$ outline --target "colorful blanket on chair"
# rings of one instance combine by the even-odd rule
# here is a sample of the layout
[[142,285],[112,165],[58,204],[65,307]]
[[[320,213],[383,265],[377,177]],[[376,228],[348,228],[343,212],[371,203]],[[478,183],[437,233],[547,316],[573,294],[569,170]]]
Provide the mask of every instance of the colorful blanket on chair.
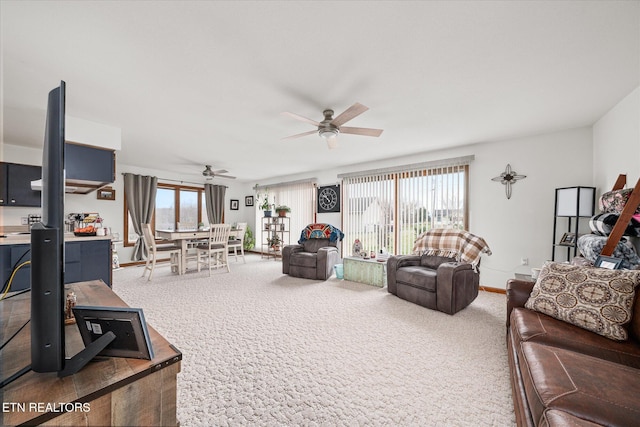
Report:
[[344,235],[341,230],[329,224],[319,223],[310,224],[305,227],[301,233],[298,243],[301,244],[306,240],[315,238],[318,239],[329,239],[330,242],[336,242],[343,239]]
[[484,253],[491,255],[492,253],[485,240],[466,231],[454,229],[433,229],[421,234],[414,243],[413,251],[417,254],[423,254],[450,257],[460,261],[469,263],[475,266],[479,263],[481,254]]

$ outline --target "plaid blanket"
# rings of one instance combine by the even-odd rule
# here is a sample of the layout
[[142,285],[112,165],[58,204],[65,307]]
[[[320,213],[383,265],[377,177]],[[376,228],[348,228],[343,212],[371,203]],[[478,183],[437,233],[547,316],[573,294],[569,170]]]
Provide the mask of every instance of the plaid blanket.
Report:
[[319,223],[310,224],[305,227],[301,233],[298,243],[301,244],[305,241],[309,239],[315,238],[320,239],[329,239],[330,242],[336,242],[343,239],[344,235],[342,231],[335,227],[329,224]]
[[479,263],[481,254],[484,253],[491,255],[492,253],[484,239],[463,230],[451,229],[433,229],[421,234],[414,243],[413,252],[417,254],[444,256],[454,258],[458,261],[466,262],[471,264],[475,267]]

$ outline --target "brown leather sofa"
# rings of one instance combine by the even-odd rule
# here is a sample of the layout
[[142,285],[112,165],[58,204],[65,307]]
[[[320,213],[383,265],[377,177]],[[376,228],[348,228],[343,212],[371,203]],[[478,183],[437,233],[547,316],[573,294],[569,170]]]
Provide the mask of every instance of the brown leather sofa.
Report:
[[533,288],[534,282],[511,280],[507,284],[507,341],[512,389],[516,419],[518,426],[639,426],[640,419],[640,292],[636,293],[628,341],[616,341],[523,307]]
[[471,264],[456,261],[452,258],[440,256],[426,255],[403,255],[399,256],[391,256],[387,262],[387,286],[388,292],[413,303],[449,314],[454,314],[466,307],[477,297],[479,288],[479,273],[473,269]]
[[328,239],[319,239],[315,238],[304,241],[300,244],[288,245],[283,248],[282,255],[283,255],[282,262],[283,274],[287,274],[295,277],[320,280],[326,280],[332,276],[333,272],[333,267],[339,262],[340,258],[337,247],[337,242],[332,242]]

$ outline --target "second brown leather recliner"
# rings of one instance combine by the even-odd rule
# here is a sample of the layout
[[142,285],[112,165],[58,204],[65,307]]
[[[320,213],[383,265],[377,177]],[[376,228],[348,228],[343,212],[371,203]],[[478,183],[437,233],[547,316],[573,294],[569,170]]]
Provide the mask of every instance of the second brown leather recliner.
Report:
[[404,255],[390,257],[387,263],[387,282],[388,292],[410,302],[452,315],[468,306],[478,296],[479,284],[479,272],[471,264],[457,261],[453,258],[428,255]]

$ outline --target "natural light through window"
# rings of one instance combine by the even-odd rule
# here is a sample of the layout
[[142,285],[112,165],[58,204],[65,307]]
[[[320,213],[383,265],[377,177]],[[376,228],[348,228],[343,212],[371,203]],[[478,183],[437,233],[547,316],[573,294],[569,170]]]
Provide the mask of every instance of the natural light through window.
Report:
[[378,252],[383,249],[396,254],[411,254],[415,239],[422,233],[432,228],[450,228],[467,229],[468,164],[471,158],[466,158],[452,159],[450,164],[432,164],[411,165],[401,168],[342,175],[345,205],[344,229],[347,254],[351,252],[351,246],[355,240],[359,239],[364,250]]
[[175,189],[159,188],[158,187],[156,195],[155,211],[156,223],[156,229],[174,229],[175,223]]
[[[208,222],[205,208],[204,195],[203,189],[189,186],[166,184],[158,184],[156,193],[155,208],[152,221],[153,228],[157,230],[175,230],[179,224],[181,229],[196,229],[199,222]],[[127,223],[125,230],[127,237],[126,245],[133,245],[138,237],[133,227],[130,215],[127,209]]]

